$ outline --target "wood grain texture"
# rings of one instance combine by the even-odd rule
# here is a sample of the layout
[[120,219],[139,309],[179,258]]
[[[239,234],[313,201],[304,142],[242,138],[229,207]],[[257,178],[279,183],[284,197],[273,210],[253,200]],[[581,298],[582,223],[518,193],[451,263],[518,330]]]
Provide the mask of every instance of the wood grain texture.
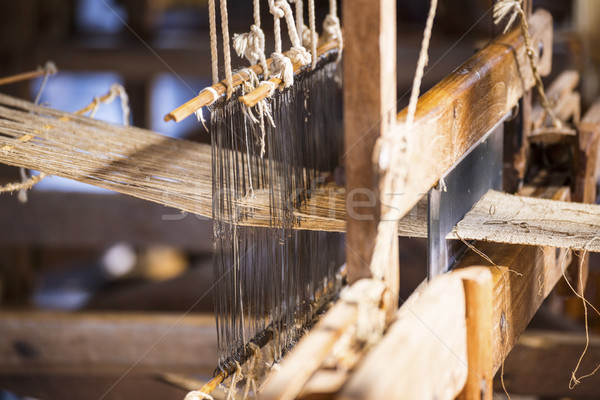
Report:
[[57,192],[34,190],[28,194],[28,202],[24,204],[19,203],[16,197],[7,194],[0,196],[0,217],[4,229],[0,230],[0,241],[5,245],[21,245],[25,244],[53,248],[85,248],[100,249],[122,241],[135,246],[150,246],[156,244],[165,244],[199,253],[211,253],[213,248],[212,241],[212,221],[207,217],[203,217],[153,203],[115,193],[101,193]]
[[[572,95],[580,80],[580,73],[574,70],[565,70],[558,75],[555,79],[548,87],[546,91],[547,98],[560,119],[564,121],[568,116],[568,112],[565,112],[565,99]],[[541,104],[536,104],[533,109],[532,114],[532,130],[534,131],[539,128],[544,124],[546,116],[546,112]]]
[[[381,205],[377,199],[378,181],[372,163],[373,150],[377,139],[394,126],[396,111],[396,42],[395,0],[356,0],[343,2],[343,26],[353,28],[345,30],[344,67],[344,103],[345,149],[343,157],[346,175],[346,194],[347,202],[364,202],[364,207],[356,207],[356,216],[349,216],[346,239],[347,251],[348,280],[351,284],[361,278],[371,277],[369,266],[374,246]],[[390,271],[399,269],[397,258],[390,257]],[[394,277],[390,277],[391,282],[397,278],[397,271]]]
[[268,399],[294,399],[300,394],[305,384],[321,365],[323,361],[331,352],[336,343],[348,328],[355,323],[358,316],[358,305],[339,300],[327,313],[311,331],[294,348],[281,364],[281,369],[270,376],[261,394],[261,398]]
[[493,300],[492,296],[493,290],[492,273],[486,268],[467,268],[455,272],[463,281],[466,307],[467,351],[468,371],[466,383],[458,398],[460,400],[491,400],[493,395],[492,346],[492,318]]
[[550,247],[521,246],[475,242],[474,246],[489,257],[497,266],[492,265],[479,255],[470,251],[460,263],[458,267],[488,266],[493,275],[494,283],[493,297],[494,301],[492,321],[493,321],[492,336],[493,372],[497,371],[501,364],[516,342],[541,304],[562,276],[560,267],[557,263],[555,249]]
[[[413,131],[409,135],[409,158],[406,163],[408,171],[404,194],[405,201],[399,211],[405,213],[412,208],[420,196],[434,186],[444,172],[448,169],[509,111],[515,106],[525,91],[534,86],[534,81],[520,31],[517,29],[494,40],[446,78],[420,98]],[[552,19],[549,13],[543,10],[537,10],[529,21],[533,43],[542,43],[544,50],[538,67],[543,75],[550,73],[552,48]],[[406,109],[398,115],[398,123],[402,124],[406,116]],[[378,154],[373,159],[378,160]]]
[[216,333],[213,316],[207,315],[187,316],[181,319],[179,315],[164,314],[160,315],[93,313],[75,313],[1,312],[0,319],[0,374],[28,372],[47,373],[71,373],[123,371],[135,364],[136,372],[171,372],[212,374],[216,358]]
[[575,168],[576,174],[573,197],[574,201],[589,203],[596,203],[596,188],[598,164],[600,136],[600,98],[590,108],[585,114],[578,128],[578,145],[575,154]]
[[369,353],[362,361],[337,398],[344,399],[454,399],[462,389],[466,381],[467,373],[467,363],[465,309],[465,299],[462,279],[454,274],[445,274],[437,277],[421,290],[415,292],[397,312],[396,320],[388,329],[385,336]]

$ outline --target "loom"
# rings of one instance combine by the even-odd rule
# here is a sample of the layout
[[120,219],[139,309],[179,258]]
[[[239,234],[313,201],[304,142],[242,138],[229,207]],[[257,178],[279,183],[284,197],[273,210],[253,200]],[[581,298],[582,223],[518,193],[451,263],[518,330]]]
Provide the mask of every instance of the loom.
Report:
[[[402,380],[404,398],[454,398],[464,387],[472,398],[490,398],[492,376],[530,317],[512,305],[517,304],[528,311],[537,308],[561,274],[556,264],[566,256],[564,249],[600,252],[600,207],[567,202],[564,188],[552,192],[551,199],[539,199],[527,185],[517,196],[475,185],[484,192],[468,197],[468,208],[450,224],[451,230],[436,233],[435,241],[455,240],[471,250],[420,287],[397,312],[398,271],[397,236],[431,237],[432,200],[421,195],[431,189],[454,194],[437,183],[458,167],[497,128],[505,124],[522,98],[549,72],[551,55],[551,16],[542,10],[530,16],[530,26],[501,34],[430,91],[419,97],[419,81],[408,109],[396,115],[394,74],[388,66],[395,57],[394,37],[393,3],[386,0],[373,4],[367,1],[344,5],[347,24],[357,28],[346,35],[344,90],[339,86],[341,37],[332,24],[335,11],[329,14],[329,30],[317,43],[312,18],[306,35],[295,32],[307,47],[284,53],[280,44],[274,57],[266,58],[257,20],[240,51],[252,65],[235,73],[225,64],[225,80],[213,75],[214,85],[165,117],[176,122],[207,106],[210,110],[211,146],[165,138],[142,129],[118,127],[0,95],[3,162],[68,177],[213,218],[216,314],[219,355],[214,380],[194,395],[202,396],[256,357],[261,347],[271,362],[281,362],[282,370],[274,374],[263,395],[267,398],[295,398],[313,385],[328,395],[349,398],[394,398],[396,381]],[[574,88],[572,74],[566,74],[546,91],[553,102],[535,109],[531,142],[564,143],[576,135],[575,130],[546,125],[555,108],[563,121],[577,113],[555,105]],[[382,196],[376,202],[350,214],[355,189],[368,189]],[[582,133],[598,136],[598,104],[580,126]],[[346,194],[336,178],[343,148],[346,156]],[[298,15],[276,17],[297,28],[304,25]],[[425,36],[430,35],[437,2],[433,1]],[[386,190],[402,190],[403,197],[387,201]],[[68,139],[75,132],[84,133],[75,150]],[[440,363],[425,369],[418,353]],[[470,377],[462,359],[468,359],[468,369],[477,369],[477,379]],[[358,62],[365,57],[372,61],[368,69]],[[423,74],[424,58],[420,60],[416,75]],[[532,294],[525,305],[519,293]],[[530,51],[531,42],[539,44],[538,53]],[[211,2],[212,20],[216,20],[215,2]],[[330,379],[334,384],[324,386],[322,375]],[[570,221],[556,230],[556,221]],[[310,61],[296,57],[312,53]],[[346,282],[354,284],[338,294]],[[64,167],[79,164],[79,171]],[[557,258],[552,248],[563,249]],[[495,150],[483,157],[499,156]],[[347,257],[347,268],[339,271]],[[49,160],[47,152],[58,154]]]
[[[234,77],[226,64],[225,97],[217,99],[218,86],[202,91],[212,93],[209,131],[212,138],[212,174],[215,287],[214,291],[219,353],[218,380],[234,373],[254,352],[250,345],[262,347],[270,341],[273,361],[278,361],[313,322],[318,312],[333,299],[342,284],[339,270],[344,261],[343,234],[297,229],[298,221],[294,211],[300,209],[340,164],[342,144],[341,86],[340,81],[341,36],[334,30],[318,44],[315,27],[314,4],[309,5],[310,29],[302,23],[304,11],[302,1],[296,1],[296,18],[292,17],[290,6],[285,2],[268,2],[275,19],[276,47],[272,57],[267,61],[264,54],[264,35],[260,30],[260,2],[255,0],[255,23],[248,34],[234,36],[233,42],[239,55],[256,64],[236,74],[238,85],[234,85]],[[258,199],[267,199],[268,213],[267,227],[244,226],[256,218],[251,206]],[[280,19],[285,20],[293,47],[286,55],[282,54]],[[228,52],[226,20],[222,19],[225,59]],[[335,2],[332,0],[328,21],[337,20]],[[211,31],[215,32],[214,5],[211,5]],[[221,17],[225,16],[226,2],[221,2]],[[246,203],[248,207],[238,208],[238,203]],[[217,82],[213,69],[213,81]]]

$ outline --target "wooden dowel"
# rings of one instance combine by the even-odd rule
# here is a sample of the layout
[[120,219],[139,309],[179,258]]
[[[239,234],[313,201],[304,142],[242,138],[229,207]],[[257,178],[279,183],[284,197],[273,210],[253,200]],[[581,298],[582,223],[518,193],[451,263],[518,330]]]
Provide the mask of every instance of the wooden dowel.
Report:
[[44,76],[46,74],[50,75],[54,75],[57,71],[56,67],[52,62],[48,62],[44,68],[39,68],[35,71],[31,71],[18,74],[2,78],[0,78],[0,86],[14,83],[27,80],[34,79],[38,77]]
[[[201,108],[213,103],[214,97],[210,91],[202,90],[200,94],[164,116],[166,122],[173,120],[179,122],[188,117]],[[262,90],[255,94],[253,90],[249,95],[248,103],[254,102],[253,106],[259,101],[263,99],[269,94],[270,88],[268,85],[262,85],[254,91]],[[244,69],[237,73],[233,77],[233,85],[235,88],[251,78],[250,74]],[[338,46],[337,40],[324,43],[318,48],[317,54],[320,56]],[[220,96],[226,93],[227,87],[224,80],[212,86],[212,88]],[[248,68],[258,75],[263,73],[262,67],[258,64]],[[278,86],[281,84],[281,80],[277,78],[272,78],[271,81]],[[300,65],[294,65],[294,73],[300,72]],[[270,57],[267,61],[267,65],[271,64],[272,60]],[[241,101],[248,105],[241,97]]]
[[[260,101],[268,97],[271,91],[271,85],[266,84],[262,84],[248,94],[239,98],[240,101],[249,107],[253,107]],[[328,51],[338,46],[337,41],[330,41],[319,47],[317,51],[317,57],[319,57]],[[299,63],[294,63],[293,67],[294,75],[297,75],[305,66]],[[279,78],[274,77],[268,80],[278,88],[284,82]]]
[[[271,85],[264,83],[248,94],[239,98],[239,100],[247,106],[252,107],[256,105],[260,101],[266,98],[270,95],[271,89]],[[272,78],[268,80],[277,88],[284,82],[279,78]],[[294,64],[294,74],[296,74],[299,69],[297,70]]]

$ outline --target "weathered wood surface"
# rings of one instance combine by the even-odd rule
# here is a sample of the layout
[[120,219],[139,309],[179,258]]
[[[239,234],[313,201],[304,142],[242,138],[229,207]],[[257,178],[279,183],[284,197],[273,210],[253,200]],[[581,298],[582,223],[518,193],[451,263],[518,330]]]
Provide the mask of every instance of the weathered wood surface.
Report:
[[[581,381],[573,390],[569,389],[569,381],[571,377],[571,372],[576,365],[585,345],[585,336],[580,334],[540,331],[527,331],[521,336],[513,349],[506,359],[504,373],[504,381],[510,394],[526,395],[544,398],[592,399],[598,397],[598,389],[600,385],[600,373]],[[583,360],[579,372],[586,373],[593,371],[600,359],[600,336],[592,335],[587,353]],[[501,391],[500,380],[496,379],[495,386],[497,390]]]
[[0,312],[0,375],[22,373],[73,373],[80,374],[88,372],[123,373],[133,366],[136,372],[158,372],[201,373],[211,376],[216,358],[216,332],[213,315],[188,315],[184,316],[169,314],[149,315],[129,313],[120,314],[100,313],[77,313],[7,312]]
[[[340,299],[325,315],[310,332],[297,344],[289,355],[282,362],[280,370],[270,376],[261,395],[265,399],[296,399],[303,390],[304,386],[318,369],[322,366],[323,362],[332,352],[334,348],[344,334],[354,328],[359,317],[360,305],[357,301],[349,301],[343,291]],[[378,281],[363,279],[358,285],[345,289],[345,293],[351,292],[355,294],[362,294],[362,289],[373,290],[375,296],[381,297],[383,290],[383,285]],[[361,298],[353,295],[355,299]]]
[[[520,30],[516,29],[508,34],[498,37],[437,85],[420,98],[413,130],[409,135],[409,158],[405,164],[408,169],[403,196],[405,200],[400,211],[405,214],[414,206],[421,195],[433,187],[446,170],[450,167],[508,112],[514,107],[525,91],[535,85]],[[552,51],[552,19],[549,13],[543,10],[537,10],[531,18],[529,24],[533,42],[540,43],[544,50],[538,66],[543,76],[550,72]],[[398,121],[401,128],[406,115],[406,109],[398,115]],[[373,159],[378,160],[378,154]]]
[[[565,107],[565,100],[572,95],[580,80],[580,73],[574,70],[565,70],[559,74],[557,78],[549,85],[546,91],[547,98],[560,119],[564,121],[568,116],[567,107]],[[545,111],[542,105],[536,104],[533,109],[532,114],[532,127],[533,131],[540,128],[544,123],[547,116]]]
[[465,299],[462,279],[453,273],[437,277],[421,290],[413,295],[398,311],[395,322],[389,327],[385,335],[361,362],[336,398],[345,399],[454,399],[462,389],[466,381],[468,371],[467,362],[467,331],[465,319]]
[[[374,248],[377,229],[382,205],[377,196],[379,183],[372,162],[372,156],[377,139],[390,130],[396,122],[396,39],[395,0],[358,0],[343,3],[343,26],[353,28],[345,30],[344,67],[344,109],[345,143],[343,158],[346,176],[346,203],[363,202],[364,207],[354,209],[357,215],[349,215],[347,219],[346,254],[349,282],[353,283],[359,279],[372,277],[369,266]],[[391,248],[388,282],[397,293],[398,269],[397,245]]]
[[461,262],[459,267],[484,266],[489,266],[494,278],[494,288],[493,327],[492,338],[493,372],[497,371],[505,357],[510,351],[543,301],[554,287],[562,275],[560,267],[557,262],[555,249],[550,247],[523,246],[477,242],[473,245],[489,257],[497,266],[493,266],[479,255],[470,251]]
[[466,383],[458,398],[460,400],[491,400],[493,395],[492,346],[492,333],[493,285],[491,272],[485,268],[477,268],[473,269],[465,269],[455,272],[463,281],[465,295],[467,340],[467,359],[468,371]]
[[578,145],[575,154],[575,169],[576,175],[574,189],[573,200],[586,203],[595,203],[596,199],[596,183],[598,179],[598,164],[600,136],[600,100],[599,98],[585,114],[578,128]]
[[449,234],[447,238],[478,240],[505,243],[555,247],[600,252],[600,205],[586,204],[545,199],[541,199],[512,195],[491,190],[482,197],[457,225],[454,231]]

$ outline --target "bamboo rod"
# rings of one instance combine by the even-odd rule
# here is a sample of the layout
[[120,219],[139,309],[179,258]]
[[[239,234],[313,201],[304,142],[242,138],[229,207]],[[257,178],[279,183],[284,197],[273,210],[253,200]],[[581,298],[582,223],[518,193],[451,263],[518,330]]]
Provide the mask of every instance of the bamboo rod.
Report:
[[[263,83],[247,95],[239,97],[239,100],[247,106],[252,107],[256,105],[260,101],[266,98],[270,95],[272,86]],[[318,48],[317,53],[317,57],[318,57],[338,46],[338,41],[331,41],[325,43]],[[283,82],[280,78],[274,77],[268,80],[276,87],[280,87]],[[295,76],[301,71],[304,66],[299,63],[294,63],[293,67]]]
[[0,78],[0,86],[14,83],[37,78],[46,75],[53,75],[57,73],[57,69],[54,63],[48,61],[43,68],[39,67],[36,71],[31,71],[18,74],[2,78]]
[[[213,103],[215,99],[213,93],[207,90],[202,90],[199,95],[190,100],[169,113],[163,118],[167,122],[173,120],[176,122],[180,122],[202,108]],[[233,86],[236,87],[249,80],[251,77],[247,70],[244,69],[233,75]],[[248,96],[250,96],[249,101],[258,98],[253,105],[264,98],[269,94],[270,88],[268,85],[261,85],[256,90],[263,89],[258,93],[251,92]],[[338,45],[337,41],[330,41],[323,44],[318,48],[317,55],[320,56],[337,47]],[[227,92],[227,87],[224,80],[211,86],[214,91],[220,96]],[[258,64],[248,67],[258,76],[263,73],[262,67]],[[281,80],[272,77],[271,81],[278,86],[281,84]],[[301,70],[301,65],[294,65],[294,72],[297,73]],[[271,64],[272,60],[270,57],[267,61],[267,65]],[[264,97],[258,97],[260,93]],[[266,89],[266,93],[262,92]]]

